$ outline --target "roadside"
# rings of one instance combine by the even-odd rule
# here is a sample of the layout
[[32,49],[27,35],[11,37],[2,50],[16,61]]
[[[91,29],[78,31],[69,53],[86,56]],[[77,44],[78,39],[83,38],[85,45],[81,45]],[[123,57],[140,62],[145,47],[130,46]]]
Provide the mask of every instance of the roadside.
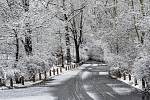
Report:
[[58,100],[58,97],[53,94],[56,88],[60,85],[64,83],[64,82],[69,80],[77,75],[81,72],[81,68],[82,69],[90,65],[91,64],[85,64],[77,68],[71,70],[65,71],[61,74],[60,75],[56,75],[47,79],[47,81],[39,85],[36,85],[32,87],[27,88],[15,89],[9,89],[4,91],[0,91],[0,98],[1,96],[0,100],[42,100],[40,99],[47,100]]
[[72,65],[65,65],[65,67],[64,68],[55,66],[55,67],[50,68],[52,69],[48,69],[51,70],[45,73],[47,74],[43,73],[42,73],[40,77],[41,77],[40,81],[38,78],[39,78],[39,75],[36,75],[36,80],[34,81],[25,81],[24,84],[19,83],[21,84],[19,84],[13,83],[13,87],[10,86],[10,80],[7,80],[6,82],[6,86],[2,86],[1,85],[0,90],[6,90],[16,88],[14,89],[22,88],[33,87],[31,86],[37,85],[42,83],[46,80],[48,80],[56,76],[61,75],[69,71],[70,70],[72,70],[78,67],[78,65],[74,64],[70,64]]
[[137,80],[138,84],[137,83],[135,86],[134,77],[132,76],[130,81],[128,76],[126,76],[127,79],[125,81],[123,77],[117,79],[119,80],[137,89],[143,91],[142,85],[142,81],[141,80]]

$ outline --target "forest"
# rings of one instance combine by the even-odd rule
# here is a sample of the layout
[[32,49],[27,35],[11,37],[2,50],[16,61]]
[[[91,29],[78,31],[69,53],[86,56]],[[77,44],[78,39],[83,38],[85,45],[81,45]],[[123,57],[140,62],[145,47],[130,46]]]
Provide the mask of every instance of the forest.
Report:
[[138,79],[138,78],[143,79],[148,83],[150,80],[150,0],[0,0],[0,68],[0,78],[4,78],[5,80],[23,75],[28,80],[32,75],[40,70],[45,71],[49,69],[54,66],[59,65],[62,67],[67,64],[78,63],[85,61],[89,59],[93,59],[99,61],[104,61],[110,67],[110,71],[114,71],[117,73],[124,73],[131,74]]

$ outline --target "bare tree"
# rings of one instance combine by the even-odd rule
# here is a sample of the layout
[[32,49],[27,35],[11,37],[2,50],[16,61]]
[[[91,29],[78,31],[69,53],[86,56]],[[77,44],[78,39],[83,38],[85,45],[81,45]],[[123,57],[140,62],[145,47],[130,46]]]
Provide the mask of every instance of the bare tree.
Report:
[[[83,34],[83,9],[82,9],[78,12],[81,14],[77,15],[80,17],[73,17],[72,19],[70,22],[71,25],[70,30],[71,30],[74,42],[76,54],[76,63],[79,63],[80,61],[80,45],[82,44]],[[73,16],[75,15],[74,11],[73,13]],[[72,11],[74,10],[72,7]],[[79,21],[79,26],[78,24]],[[80,28],[77,28],[78,27]]]

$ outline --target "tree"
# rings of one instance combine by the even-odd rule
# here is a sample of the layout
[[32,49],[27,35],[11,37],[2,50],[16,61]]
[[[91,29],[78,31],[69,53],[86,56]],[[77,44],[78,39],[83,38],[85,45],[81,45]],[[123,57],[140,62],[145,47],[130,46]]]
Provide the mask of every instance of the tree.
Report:
[[83,34],[83,12],[84,6],[83,8],[84,5],[80,7],[80,8],[79,12],[78,11],[77,14],[75,13],[77,12],[74,12],[73,4],[72,6],[72,10],[73,14],[72,15],[74,16],[80,13],[77,17],[73,17],[71,21],[70,19],[70,23],[71,25],[70,30],[71,30],[74,42],[76,54],[76,63],[79,63],[80,61],[80,55],[79,52],[80,54],[79,48],[80,50],[80,45],[82,44]]

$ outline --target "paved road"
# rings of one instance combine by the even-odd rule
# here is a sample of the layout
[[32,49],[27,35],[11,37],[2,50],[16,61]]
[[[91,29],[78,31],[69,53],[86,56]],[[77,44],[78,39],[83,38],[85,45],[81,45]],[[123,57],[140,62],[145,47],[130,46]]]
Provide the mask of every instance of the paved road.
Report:
[[[120,81],[113,79],[112,79],[109,77],[107,72],[109,68],[106,66],[102,64],[93,64],[97,62],[88,62],[87,66],[82,68],[81,66],[79,69],[79,73],[75,74],[74,75],[73,77],[69,78],[65,81],[62,82],[58,84],[52,84],[53,79],[49,80],[44,84],[41,84],[41,85],[29,88],[21,89],[17,89],[0,92],[0,100],[150,100],[150,98],[146,95],[142,94],[141,92],[130,86]],[[54,98],[49,99],[45,97],[48,95],[51,94]],[[16,98],[25,97],[25,96],[30,98],[22,99],[10,99],[12,98]]]
[[[100,64],[91,64],[91,65],[83,69],[82,70],[80,73],[73,78],[67,81],[60,85],[56,86],[57,88],[54,92],[55,95],[58,96],[58,100],[150,100],[150,98],[147,98],[149,97],[142,94],[142,93],[132,87],[129,86],[124,83],[114,79],[112,79],[107,75],[108,67]],[[92,63],[91,61],[90,63]]]

